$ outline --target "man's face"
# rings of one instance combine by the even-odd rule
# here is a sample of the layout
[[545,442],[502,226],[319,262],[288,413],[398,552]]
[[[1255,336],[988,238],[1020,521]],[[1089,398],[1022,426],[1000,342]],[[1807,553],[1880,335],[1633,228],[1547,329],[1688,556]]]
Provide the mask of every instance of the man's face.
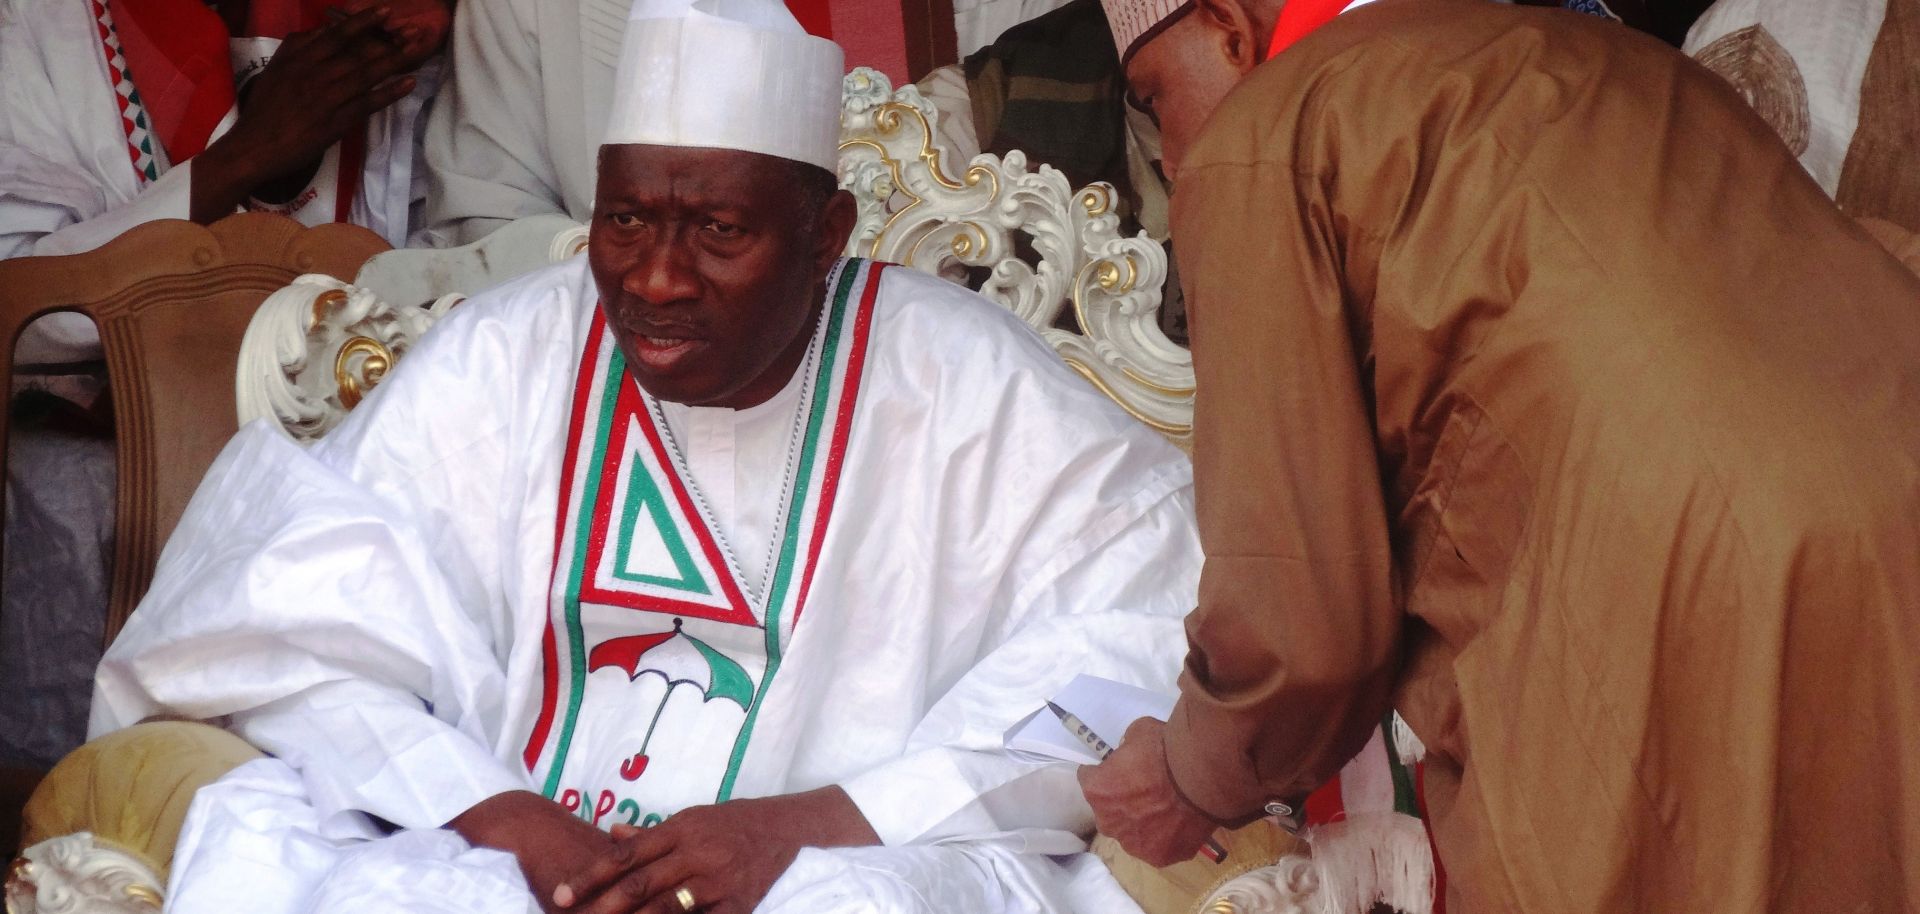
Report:
[[821,286],[851,226],[851,207],[838,192],[824,205],[797,180],[803,169],[785,160],[741,151],[634,145],[602,147],[588,261],[601,295],[601,306],[634,378],[654,397],[692,405],[743,408],[763,402],[784,387],[803,358],[822,299]]
[[1210,115],[1247,70],[1233,59],[1227,31],[1203,9],[1189,12],[1136,50],[1125,68],[1131,92],[1144,104],[1160,126],[1162,145],[1162,167],[1170,179],[1175,177],[1186,152]]

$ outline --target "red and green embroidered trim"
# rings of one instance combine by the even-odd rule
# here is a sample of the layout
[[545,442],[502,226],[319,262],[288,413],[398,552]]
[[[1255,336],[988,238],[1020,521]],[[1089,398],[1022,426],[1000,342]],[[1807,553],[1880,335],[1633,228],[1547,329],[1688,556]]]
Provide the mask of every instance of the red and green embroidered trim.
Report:
[[[556,523],[553,589],[560,586],[559,574],[567,572],[563,617],[569,644],[567,705],[543,790],[551,798],[558,789],[579,713],[588,669],[580,610],[581,601],[762,626],[766,634],[767,663],[758,688],[753,690],[717,799],[730,797],[760,707],[779,665],[783,646],[782,629],[798,619],[817,563],[847,447],[881,269],[848,259],[835,274],[821,353],[780,550],[764,620],[755,620],[692,497],[634,383],[627,378],[622,353],[609,347],[603,316],[595,313],[577,380]],[[608,531],[604,520],[615,519],[623,555],[642,510],[664,519],[668,493],[677,503],[734,614],[703,603],[604,591],[594,584]],[[522,759],[533,772],[556,722],[561,663],[555,619],[550,616],[543,640],[543,701]],[[611,503],[630,427],[639,427],[666,486],[656,485],[643,464],[636,463],[621,510],[614,512]],[[702,579],[684,542],[663,523],[661,534],[681,580],[673,581],[609,572],[619,579],[706,594],[707,588],[684,586]],[[795,560],[822,450],[819,446],[829,415],[835,420],[804,564]],[[840,380],[838,409],[830,411],[837,365],[849,320],[854,328]],[[848,302],[863,276],[866,284],[856,314],[849,316]],[[588,463],[579,460],[590,418],[594,432]],[[576,467],[587,473],[578,502],[572,501]],[[570,558],[562,555],[570,516],[574,535]],[[791,620],[781,619],[788,596],[798,593]],[[598,391],[599,409],[589,409]],[[799,591],[791,590],[798,572]]]
[[[580,508],[590,524],[582,530],[591,542],[580,577],[578,601],[683,615],[737,625],[759,625],[718,544],[704,522],[636,383],[626,375],[624,356],[616,347],[610,353],[603,390],[617,392],[617,406],[601,432],[607,443],[595,452],[601,484],[592,491],[593,501],[582,501]],[[688,528],[718,586],[718,599],[703,578],[697,586],[664,588],[679,591],[677,595],[642,596],[598,585],[609,521],[615,517],[614,497],[633,428],[639,427],[647,452],[642,461],[651,459]],[[670,555],[680,541],[680,553],[674,557],[678,572],[699,575],[670,512],[653,515]],[[662,488],[641,462],[629,476],[629,503],[634,502],[635,488]],[[661,585],[645,576],[624,576],[614,569],[608,576],[640,584]],[[667,508],[662,498],[657,506]]]
[[[563,566],[559,554],[564,541],[580,440],[579,430],[584,428],[602,348],[607,344],[603,317],[596,312],[589,333],[576,386],[575,400],[570,426],[576,432],[569,435],[560,482],[561,504],[557,513],[553,581],[556,586],[563,567],[584,568],[590,537],[591,509],[582,510],[571,564]],[[522,759],[531,773],[552,726],[558,689],[558,664],[556,636],[550,615],[543,637],[543,705]],[[583,690],[576,685],[585,677],[585,658],[576,650],[571,658],[569,676],[576,686],[569,690],[569,705],[560,738],[561,745],[570,742]],[[603,397],[594,444],[595,465],[605,464],[607,434],[616,397]],[[565,598],[568,607],[577,607],[581,579],[571,578]],[[576,644],[584,639],[577,613],[569,613],[570,640]],[[588,492],[583,495],[582,505],[592,506],[600,479],[592,476],[587,480]],[[561,767],[555,764],[543,792],[553,797]]]
[[[855,320],[854,339],[842,387],[834,437],[829,449],[814,531],[808,550],[793,614],[795,624],[803,611],[837,488],[864,365],[864,357],[882,266],[870,265],[863,270],[845,269],[833,296],[819,376],[823,382],[815,387],[786,526],[767,601],[767,667],[737,739],[715,802],[730,800],[759,712],[783,657],[780,612],[794,578],[796,552],[822,427],[829,413],[830,385],[823,383],[832,377],[847,314],[846,306],[861,272],[867,280]],[[861,264],[856,261],[847,261],[846,268]]]
[[121,123],[137,182],[142,186],[158,178],[158,157],[154,149],[155,141],[143,101],[132,80],[112,16],[104,0],[93,0],[93,7],[107,67],[112,80]]

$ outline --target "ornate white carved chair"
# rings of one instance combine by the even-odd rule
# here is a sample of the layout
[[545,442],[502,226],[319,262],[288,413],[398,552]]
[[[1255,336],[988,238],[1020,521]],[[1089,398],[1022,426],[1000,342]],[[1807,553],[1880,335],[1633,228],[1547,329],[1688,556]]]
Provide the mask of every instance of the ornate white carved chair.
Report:
[[[1185,448],[1191,433],[1193,373],[1189,354],[1162,334],[1156,318],[1168,265],[1163,247],[1145,237],[1120,237],[1113,188],[1100,183],[1076,190],[1050,166],[1031,167],[1022,153],[976,156],[957,176],[935,137],[935,110],[912,85],[895,91],[884,76],[862,67],[845,78],[839,177],[859,202],[859,219],[847,253],[895,262],[971,285],[1033,325],[1073,368],[1135,416]],[[445,251],[394,250],[373,257],[351,283],[322,274],[305,275],[268,297],[248,328],[238,367],[235,402],[241,423],[269,417],[297,440],[313,440],[334,427],[428,327],[464,296],[534,268],[572,257],[585,248],[586,230],[561,217],[538,217],[511,224],[477,245]],[[82,833],[29,848],[7,884],[7,914],[62,911],[102,914],[158,910],[158,881],[132,868],[140,865]],[[1268,866],[1243,858],[1223,885],[1216,875],[1193,903],[1193,914],[1286,914],[1321,910],[1320,878],[1308,857],[1293,853]]]
[[4,891],[6,914],[154,914],[162,909],[161,878],[142,861],[116,848],[98,843],[91,833],[82,832],[46,840],[24,850],[10,870]]
[[443,250],[408,249],[383,252],[371,258],[350,283],[324,274],[307,274],[271,295],[256,313],[243,339],[236,376],[236,410],[241,424],[260,418],[275,420],[292,438],[311,442],[336,426],[431,324],[469,294],[579,253],[585,247],[586,229],[564,216],[548,215],[516,220],[473,245]]
[[[1101,182],[1073,190],[1062,173],[1044,164],[1032,169],[1020,151],[976,156],[957,177],[935,138],[935,109],[910,85],[895,92],[883,75],[862,68],[847,76],[842,111],[841,181],[862,205],[849,253],[895,262],[964,282],[972,269],[987,272],[977,291],[1019,315],[1043,334],[1066,362],[1139,419],[1184,446],[1190,437],[1194,378],[1190,355],[1161,332],[1156,320],[1168,267],[1164,248],[1144,236],[1120,237],[1114,188]],[[1070,310],[1079,331],[1060,328],[1061,316]],[[1020,255],[1023,240],[1038,257],[1035,263]]]

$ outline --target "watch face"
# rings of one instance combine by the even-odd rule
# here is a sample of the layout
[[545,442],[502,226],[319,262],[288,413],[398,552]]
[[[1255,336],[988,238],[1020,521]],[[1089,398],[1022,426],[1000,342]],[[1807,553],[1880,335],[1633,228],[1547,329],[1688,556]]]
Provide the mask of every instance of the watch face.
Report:
[[1275,800],[1265,804],[1264,809],[1265,813],[1274,819],[1278,825],[1290,833],[1297,832],[1303,825],[1303,817],[1298,814],[1294,806],[1287,803]]

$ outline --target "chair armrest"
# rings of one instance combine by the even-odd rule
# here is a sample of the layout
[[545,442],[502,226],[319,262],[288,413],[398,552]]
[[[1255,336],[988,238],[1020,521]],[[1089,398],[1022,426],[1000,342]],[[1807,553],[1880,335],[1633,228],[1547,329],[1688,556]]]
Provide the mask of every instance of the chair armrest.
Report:
[[23,811],[22,846],[30,848],[45,841],[84,832],[91,833],[99,844],[124,851],[158,875],[164,886],[178,835],[195,792],[240,765],[262,756],[260,752],[232,734],[206,724],[172,721],[144,723],[91,741],[62,759],[39,784]]

